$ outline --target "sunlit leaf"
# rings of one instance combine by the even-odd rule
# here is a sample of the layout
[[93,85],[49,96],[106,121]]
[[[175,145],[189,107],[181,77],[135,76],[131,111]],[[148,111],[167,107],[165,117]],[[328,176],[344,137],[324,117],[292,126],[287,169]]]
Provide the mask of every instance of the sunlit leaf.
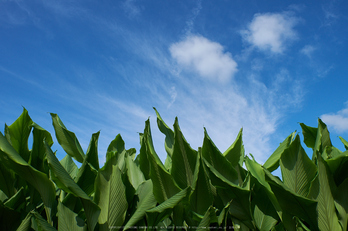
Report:
[[57,114],[51,113],[52,120],[55,131],[56,137],[59,143],[65,151],[68,154],[74,158],[79,162],[82,163],[85,155],[77,138],[75,134],[67,129]]

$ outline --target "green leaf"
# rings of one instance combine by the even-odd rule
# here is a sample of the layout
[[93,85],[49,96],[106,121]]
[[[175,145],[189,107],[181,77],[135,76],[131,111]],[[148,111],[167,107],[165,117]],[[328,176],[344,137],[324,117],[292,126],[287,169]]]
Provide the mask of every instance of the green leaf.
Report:
[[327,127],[325,123],[323,123],[321,119],[318,119],[318,128],[315,128],[307,126],[301,123],[302,130],[304,138],[304,142],[307,146],[308,147],[313,149],[313,155],[312,159],[314,160],[316,157],[316,151],[318,151],[323,154],[324,149],[328,146],[332,146],[329,133]]
[[15,193],[15,187],[14,185],[16,177],[13,171],[8,168],[0,161],[0,190],[5,194],[7,198],[12,197]]
[[275,170],[279,167],[279,161],[282,154],[289,146],[293,140],[296,133],[296,131],[292,133],[279,145],[279,146],[267,160],[264,164],[263,167],[267,169],[267,170],[271,172]]
[[308,126],[303,123],[300,123],[300,125],[302,129],[302,133],[304,137],[304,142],[307,146],[308,147],[314,149],[317,136],[317,132],[318,130],[317,128]]
[[144,146],[148,162],[150,166],[150,177],[153,183],[153,192],[156,199],[160,204],[180,191],[180,188],[176,184],[171,175],[167,172],[158,156],[155,151],[153,146],[150,128],[149,120],[147,120],[146,125],[144,130],[143,141],[142,145]]
[[326,162],[329,168],[333,175],[336,185],[340,185],[344,180],[348,178],[348,173],[347,169],[348,167],[348,151],[344,151],[340,156],[335,156],[337,157],[326,160]]
[[99,135],[99,131],[98,133],[93,134],[91,139],[90,144],[85,157],[81,166],[77,174],[75,181],[80,188],[88,195],[91,195],[94,191],[94,185],[93,183],[97,175],[97,171],[99,168],[98,158],[97,145]]
[[135,161],[136,162],[143,173],[146,180],[150,179],[150,163],[147,156],[147,150],[145,142],[145,138],[143,133],[140,133],[139,135],[141,148],[140,146],[140,152]]
[[240,129],[240,130],[236,139],[232,145],[223,153],[223,156],[225,156],[227,160],[231,163],[233,167],[237,167],[235,166],[240,165],[242,166],[244,161],[244,154],[245,152],[243,143],[242,138],[242,133],[243,129]]
[[92,134],[91,140],[90,141],[89,146],[87,150],[85,158],[86,158],[88,162],[94,169],[98,170],[99,168],[99,164],[98,147],[98,140],[100,133],[101,132],[97,132],[97,133]]
[[35,169],[28,164],[17,152],[8,142],[0,131],[0,156],[1,162],[11,169],[23,179],[30,183],[39,193],[44,204],[47,217],[48,220],[51,224],[52,215],[52,211],[55,207],[55,188],[52,182],[48,178],[45,174]]
[[[75,182],[61,164],[48,145],[45,143],[46,146],[48,163],[51,171],[51,176],[59,188],[63,189],[67,192],[72,194],[76,197],[80,198],[81,202],[83,206],[89,230],[93,230],[97,222],[100,213],[100,209],[88,196]],[[93,184],[93,181],[90,182]]]
[[68,154],[74,158],[79,162],[82,163],[85,155],[77,138],[75,134],[67,129],[57,114],[51,113],[52,120],[55,131],[56,137],[59,143],[65,151]]
[[54,227],[49,224],[40,214],[34,211],[29,212],[32,214],[31,225],[32,228],[37,231],[57,231]]
[[18,228],[17,227],[17,231],[30,231],[31,229],[31,218],[33,217],[32,213],[29,212],[26,217],[22,220]]
[[280,220],[274,207],[271,201],[268,197],[268,194],[266,190],[257,180],[253,180],[252,185],[253,183],[253,187],[251,191],[251,209],[256,227],[260,230],[271,230],[277,223]]
[[264,172],[270,172],[264,168],[254,160],[250,160],[247,156],[245,159],[245,163],[250,175],[256,179],[263,187],[266,191],[268,197],[277,213],[280,219],[282,216],[282,210],[269,184],[266,180],[266,173]]
[[51,136],[50,133],[35,123],[32,123],[31,127],[33,128],[33,144],[31,152],[30,159],[28,163],[33,167],[42,172],[43,172],[48,175],[49,173],[47,161],[46,156],[46,149],[44,145],[44,140],[47,140],[46,141],[50,147],[53,145],[53,141]]
[[72,211],[62,203],[59,200],[58,207],[58,231],[72,230],[77,231],[82,230],[80,231],[84,230],[85,223],[77,214]]
[[156,207],[146,211],[147,219],[149,227],[150,226],[154,226],[158,224],[158,223],[162,221],[172,213],[174,207],[178,205],[183,199],[189,195],[190,191],[191,191],[189,187],[187,187],[160,204],[161,205],[156,206]]
[[307,197],[311,183],[314,179],[317,173],[317,169],[315,165],[309,158],[302,147],[300,141],[300,137],[297,135],[294,141],[290,144],[289,148],[286,149],[281,156],[280,162],[282,174],[282,178],[285,185],[294,192],[302,196]]
[[69,155],[66,155],[60,162],[60,163],[69,174],[73,180],[74,179],[75,179],[77,175],[78,171],[78,167],[77,166],[72,159],[73,158]]
[[218,195],[221,199],[225,205],[231,202],[231,205],[229,211],[232,216],[240,220],[244,223],[250,228],[253,229],[254,227],[251,221],[250,205],[249,201],[250,195],[250,191],[237,185],[233,183],[221,174],[220,174],[218,170],[212,166],[209,162],[204,159],[204,162],[210,171],[210,179],[212,183],[217,189]]
[[197,157],[196,168],[194,174],[194,178],[192,186],[193,191],[190,196],[190,209],[196,213],[202,215],[206,212],[209,207],[209,206],[213,204],[214,196],[212,190],[212,186],[209,179],[208,174],[205,169],[204,166],[202,158],[200,153]]
[[5,135],[7,139],[12,146],[16,151],[24,160],[28,162],[29,160],[30,153],[28,147],[28,141],[31,130],[31,126],[33,122],[30,117],[27,110],[24,107],[21,115],[14,123],[9,126],[5,126]]
[[217,223],[218,221],[218,217],[217,217],[215,208],[212,206],[210,206],[204,215],[204,216],[199,224],[197,228],[197,231],[200,230],[205,230],[209,229],[211,223]]
[[126,156],[126,160],[125,158],[127,170],[127,175],[129,179],[130,182],[134,188],[136,190],[145,180],[144,174],[142,173],[140,169],[132,159],[131,156],[127,155]]
[[238,174],[239,184],[241,185],[243,182],[245,178],[246,174],[246,170],[242,167],[244,162],[244,158],[245,152],[243,143],[242,138],[242,133],[243,129],[242,128],[239,132],[237,137],[233,144],[226,150],[223,154],[226,158],[232,165],[234,167]]
[[335,202],[335,206],[338,212],[338,214],[339,222],[340,222],[343,229],[343,230],[347,230],[348,216],[348,198],[347,194],[348,190],[348,178],[347,178],[339,185],[334,195]]
[[163,120],[160,115],[156,109],[157,108],[152,108],[155,110],[157,117],[157,124],[159,129],[165,136],[165,149],[168,155],[167,159],[168,158],[171,158],[173,153],[174,143],[174,133]]
[[17,193],[7,200],[4,204],[5,206],[14,210],[17,210],[22,204],[24,208],[24,203],[26,203],[26,199],[24,190],[22,187]]
[[225,156],[223,156],[212,141],[207,132],[205,128],[204,131],[204,135],[205,133],[202,149],[202,157],[212,166],[219,171],[220,174],[222,175],[231,182],[237,185],[238,185],[239,182],[238,175],[237,171],[233,168],[232,164],[227,160]]
[[174,125],[175,137],[172,158],[172,165],[171,174],[173,178],[178,185],[182,189],[188,186],[192,186],[197,156],[197,151],[193,150],[187,142],[182,133],[179,126],[177,118],[176,117]]
[[317,154],[318,177],[316,179],[313,183],[311,188],[310,197],[318,201],[318,209],[317,207],[318,215],[318,225],[320,230],[341,230],[335,208],[333,195],[335,194],[336,188],[332,175],[326,163],[323,159],[320,154]]
[[348,142],[340,136],[339,137],[339,138],[344,145],[345,149],[348,150]]
[[115,229],[115,227],[121,227],[124,223],[127,210],[128,206],[126,194],[126,188],[124,184],[123,184],[121,172],[117,165],[113,165],[111,161],[110,161],[105,164],[105,169],[101,169],[98,174],[95,185],[95,191],[96,189],[94,200],[98,205],[102,209],[98,220],[99,226],[99,230],[106,230]]
[[146,211],[151,209],[155,207],[157,202],[154,196],[152,191],[153,185],[151,180],[147,180],[141,184],[136,192],[137,197],[138,196],[139,200],[136,206],[136,210],[131,217],[124,227],[124,231],[136,225],[138,221],[143,220],[146,213]]
[[[284,220],[287,220],[287,217],[291,217],[295,216],[299,217],[305,221],[310,225],[311,230],[318,230],[317,219],[317,202],[313,200],[307,198],[295,193],[281,182],[281,181],[265,169],[266,176],[271,188],[275,195],[283,212],[283,216],[282,216],[284,223],[285,227],[287,225]],[[319,229],[322,230],[331,230],[329,229]]]

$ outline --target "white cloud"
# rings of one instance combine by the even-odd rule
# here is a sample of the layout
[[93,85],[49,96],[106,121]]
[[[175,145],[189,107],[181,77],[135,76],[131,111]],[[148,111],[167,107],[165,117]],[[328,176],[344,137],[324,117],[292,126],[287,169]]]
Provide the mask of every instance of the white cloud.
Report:
[[139,15],[140,13],[140,8],[134,4],[135,0],[127,0],[123,3],[123,7],[125,11],[129,17],[134,17]]
[[324,123],[325,123],[330,127],[331,127],[338,132],[348,132],[348,102],[346,102],[346,104],[345,108],[341,110],[336,113],[325,114],[321,116],[320,116]]
[[248,29],[241,32],[243,38],[249,43],[253,46],[258,48],[264,51],[270,51],[274,53],[282,53],[285,49],[288,44],[287,43],[292,41],[297,38],[297,34],[293,27],[298,23],[298,19],[294,17],[290,16],[286,13],[267,13],[263,14],[255,14],[252,22],[248,25]]
[[194,24],[194,22],[196,18],[199,14],[202,8],[202,0],[198,0],[197,3],[196,7],[192,10],[192,16],[187,20],[186,25],[186,34],[191,34]]
[[216,42],[211,41],[206,38],[201,36],[191,35],[182,41],[172,44],[169,49],[172,56],[177,62],[178,64],[187,69],[197,72],[201,76],[213,80],[218,80],[224,82],[230,80],[237,71],[237,63],[233,59],[230,53],[224,51],[223,46]]
[[310,58],[311,58],[312,54],[316,49],[316,48],[311,45],[307,45],[303,47],[300,51],[300,53],[301,53],[305,55]]

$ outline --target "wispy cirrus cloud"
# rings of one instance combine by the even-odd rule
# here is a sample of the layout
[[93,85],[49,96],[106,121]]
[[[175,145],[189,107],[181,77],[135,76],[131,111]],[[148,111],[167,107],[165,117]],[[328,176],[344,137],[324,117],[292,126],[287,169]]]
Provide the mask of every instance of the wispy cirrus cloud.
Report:
[[309,58],[311,58],[313,53],[316,49],[314,46],[310,45],[307,45],[303,47],[300,51],[301,54],[303,54]]
[[224,48],[221,44],[211,41],[204,37],[196,35],[190,35],[183,40],[179,42],[172,44],[169,49],[172,57],[176,60],[179,65],[186,69],[193,71],[197,73],[201,76],[205,78],[213,80],[217,80],[221,82],[226,82],[232,78],[237,71],[237,63],[233,60],[232,55],[228,52],[224,52]]
[[139,15],[141,11],[140,7],[139,7],[135,4],[136,0],[126,0],[123,4],[123,8],[127,15],[131,18],[135,17]]
[[270,51],[277,54],[283,53],[287,46],[289,42],[294,41],[298,37],[297,33],[294,28],[298,22],[297,18],[287,13],[265,13],[263,14],[255,14],[250,24],[248,25],[246,30],[242,30],[241,34],[244,40],[252,46],[257,48],[263,51]]

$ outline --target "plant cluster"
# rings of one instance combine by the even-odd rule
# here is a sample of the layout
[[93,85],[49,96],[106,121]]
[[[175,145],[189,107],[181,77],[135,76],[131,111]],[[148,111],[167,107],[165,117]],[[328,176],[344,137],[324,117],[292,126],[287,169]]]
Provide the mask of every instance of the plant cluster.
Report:
[[[131,229],[148,230],[206,229],[267,230],[347,230],[348,193],[348,151],[342,152],[332,145],[326,125],[319,119],[318,128],[301,125],[305,144],[314,151],[311,160],[301,145],[300,136],[294,132],[286,138],[263,165],[245,155],[241,129],[235,141],[224,153],[220,152],[204,129],[203,147],[193,150],[182,134],[176,117],[172,130],[168,127],[156,110],[158,129],[165,135],[166,162],[163,164],[154,150],[149,120],[145,122],[144,132],[140,134],[140,152],[136,155],[136,149],[126,150],[124,142],[119,134],[108,146],[105,165],[100,168],[98,160],[98,133],[93,134],[88,148],[85,153],[74,133],[68,130],[56,114],[51,114],[57,140],[67,155],[60,162],[52,150],[53,140],[50,133],[32,121],[25,108],[20,117],[10,126],[5,125],[4,136],[0,131],[0,230],[127,230]],[[280,166],[282,179],[271,173]],[[28,147],[30,133],[32,136],[32,148]],[[340,137],[347,150],[348,142]],[[81,163],[79,169],[74,161]]]

